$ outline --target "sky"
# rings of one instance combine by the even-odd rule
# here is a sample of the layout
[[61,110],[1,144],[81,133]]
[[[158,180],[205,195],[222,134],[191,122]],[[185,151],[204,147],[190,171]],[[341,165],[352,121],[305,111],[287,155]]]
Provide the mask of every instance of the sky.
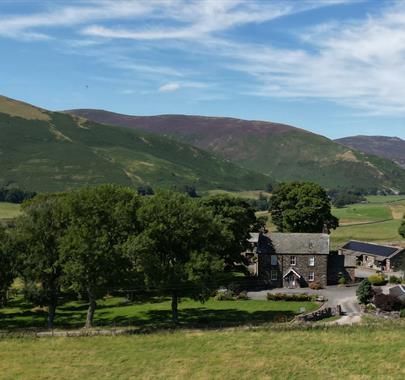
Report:
[[79,108],[94,108],[135,115],[180,114],[193,114],[273,121],[294,125],[333,138],[362,134],[405,137],[405,1],[361,0],[245,0],[111,0],[66,1],[60,0],[0,0],[0,94],[52,110]]

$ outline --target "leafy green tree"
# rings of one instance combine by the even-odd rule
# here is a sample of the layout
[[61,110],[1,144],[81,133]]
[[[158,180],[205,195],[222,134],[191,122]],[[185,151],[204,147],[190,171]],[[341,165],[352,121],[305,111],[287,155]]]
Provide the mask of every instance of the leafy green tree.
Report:
[[147,198],[139,210],[138,215],[142,231],[139,235],[130,237],[127,246],[127,253],[132,258],[133,264],[137,271],[143,275],[146,286],[157,291],[160,295],[166,295],[171,297],[172,318],[174,323],[178,323],[178,301],[179,297],[189,296],[202,301],[206,300],[215,284],[215,275],[223,270],[223,261],[217,254],[226,233],[209,210],[187,195],[175,192],[164,191]]
[[270,210],[273,222],[277,227],[280,232],[288,232],[319,233],[325,231],[329,231],[338,227],[338,219],[331,214],[331,208],[330,201],[325,190],[319,185],[309,182],[293,182],[280,184],[273,193],[270,204]]
[[97,187],[77,190],[68,194],[64,202],[64,213],[67,223],[66,233],[61,238],[60,247],[63,258],[63,268],[66,285],[78,293],[87,295],[89,304],[85,325],[86,329],[92,327],[97,298],[104,296],[111,287],[122,286],[131,274],[129,271],[130,263],[123,252],[122,247],[124,242],[132,235],[137,233],[139,227],[136,217],[136,212],[140,205],[140,197],[131,189],[114,185],[102,185]]
[[368,279],[364,279],[360,284],[356,292],[357,297],[360,304],[366,304],[370,303],[373,298],[373,293],[372,286],[369,280]]
[[211,210],[214,215],[228,233],[227,238],[223,240],[219,253],[228,267],[232,267],[243,262],[242,252],[246,251],[249,246],[248,240],[251,232],[257,232],[262,226],[261,221],[256,218],[254,210],[246,201],[240,198],[223,195],[215,195],[201,200],[201,205]]
[[9,237],[5,229],[0,224],[0,306],[4,306],[7,300],[7,294],[8,290],[12,283],[14,278],[14,266],[15,262],[14,257],[11,252],[10,241]]
[[48,328],[52,328],[55,316],[57,306],[60,295],[62,272],[62,260],[59,248],[59,240],[62,235],[65,228],[61,213],[61,202],[63,202],[63,195],[41,195],[28,202],[23,204],[23,214],[17,219],[16,226],[13,232],[15,248],[18,253],[18,271],[20,276],[24,279],[25,285],[25,293],[28,299],[38,305],[48,307],[48,316],[47,320]]

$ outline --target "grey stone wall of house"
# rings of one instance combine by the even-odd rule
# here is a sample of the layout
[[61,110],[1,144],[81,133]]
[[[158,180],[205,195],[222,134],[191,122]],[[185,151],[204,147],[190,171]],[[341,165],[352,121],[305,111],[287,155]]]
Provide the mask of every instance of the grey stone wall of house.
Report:
[[345,266],[345,260],[347,258],[343,255],[329,255],[328,260],[328,267],[327,271],[328,277],[327,279],[328,285],[334,285],[338,284],[339,278],[343,275],[348,282],[355,282],[355,265],[351,266]]
[[405,251],[402,251],[392,258],[390,260],[390,267],[392,271],[396,271],[400,269],[401,261],[404,260],[405,260]]
[[[260,282],[273,287],[285,287],[283,277],[290,269],[294,269],[301,277],[298,285],[301,287],[307,287],[312,282],[318,283],[322,286],[327,286],[328,255],[320,254],[284,254],[274,255],[266,253],[258,254],[258,273]],[[272,256],[277,256],[277,265],[272,265]],[[291,265],[291,259],[293,255],[296,259],[296,265]],[[314,265],[310,266],[310,258],[314,256]],[[310,280],[310,273],[313,272],[313,281]]]

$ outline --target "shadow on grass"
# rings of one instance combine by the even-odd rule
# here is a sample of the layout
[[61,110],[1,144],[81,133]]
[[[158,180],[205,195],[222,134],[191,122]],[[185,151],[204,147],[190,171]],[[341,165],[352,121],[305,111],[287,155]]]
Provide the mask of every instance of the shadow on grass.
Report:
[[[210,309],[203,307],[198,308],[193,308],[183,309],[179,311],[179,324],[183,327],[211,327],[215,328],[248,325],[259,325],[271,322],[286,322],[294,318],[296,314],[291,311],[257,311],[251,312],[235,309]],[[129,326],[155,328],[160,328],[173,327],[170,310],[152,310],[143,313],[143,318],[131,318],[120,316],[114,318],[108,317],[103,312],[99,313],[95,322],[102,325],[125,326]]]
[[[294,318],[296,314],[293,310],[266,310],[248,311],[235,308],[213,309],[202,306],[179,309],[179,327],[200,328],[222,328],[247,325],[260,325],[272,322],[286,322]],[[131,310],[131,306],[138,305],[138,302],[130,302],[123,300],[118,302],[108,299],[99,303],[96,312],[94,322],[94,327],[125,327],[129,326],[142,329],[158,329],[173,328],[170,309],[148,310],[145,303],[145,310]],[[0,311],[0,330],[6,331],[42,329],[46,327],[47,312],[42,309],[36,309],[22,301],[10,303],[13,309],[6,312]],[[83,327],[85,321],[88,304],[76,301],[74,304],[69,303],[58,307],[54,324],[56,329],[75,329]],[[117,311],[113,310],[120,307],[124,309]],[[155,303],[163,302],[161,299]]]

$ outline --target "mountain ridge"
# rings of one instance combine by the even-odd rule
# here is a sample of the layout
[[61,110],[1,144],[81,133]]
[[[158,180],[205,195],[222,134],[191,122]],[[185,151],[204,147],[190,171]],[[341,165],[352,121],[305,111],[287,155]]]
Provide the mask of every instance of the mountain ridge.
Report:
[[108,182],[112,182],[134,187],[144,185],[155,187],[178,187],[194,185],[199,190],[219,189],[230,190],[250,190],[263,189],[270,180],[268,176],[239,167],[212,154],[192,146],[150,133],[96,123],[80,117],[58,112],[53,112],[5,97],[0,97],[0,131],[3,137],[0,141],[0,184],[19,186],[29,190],[42,191],[57,191]]
[[374,155],[394,161],[403,168],[405,168],[405,140],[402,139],[396,136],[370,135],[359,135],[355,136],[351,136],[342,138],[335,140],[339,143],[350,148],[359,150],[365,153]]
[[399,189],[405,192],[405,171],[389,160],[353,149],[320,135],[285,124],[268,122],[254,121],[231,118],[179,115],[139,116],[126,115],[103,110],[81,109],[66,111],[72,114],[102,123],[139,130],[166,136],[211,152],[248,169],[269,175],[279,181],[310,180],[330,188]]

